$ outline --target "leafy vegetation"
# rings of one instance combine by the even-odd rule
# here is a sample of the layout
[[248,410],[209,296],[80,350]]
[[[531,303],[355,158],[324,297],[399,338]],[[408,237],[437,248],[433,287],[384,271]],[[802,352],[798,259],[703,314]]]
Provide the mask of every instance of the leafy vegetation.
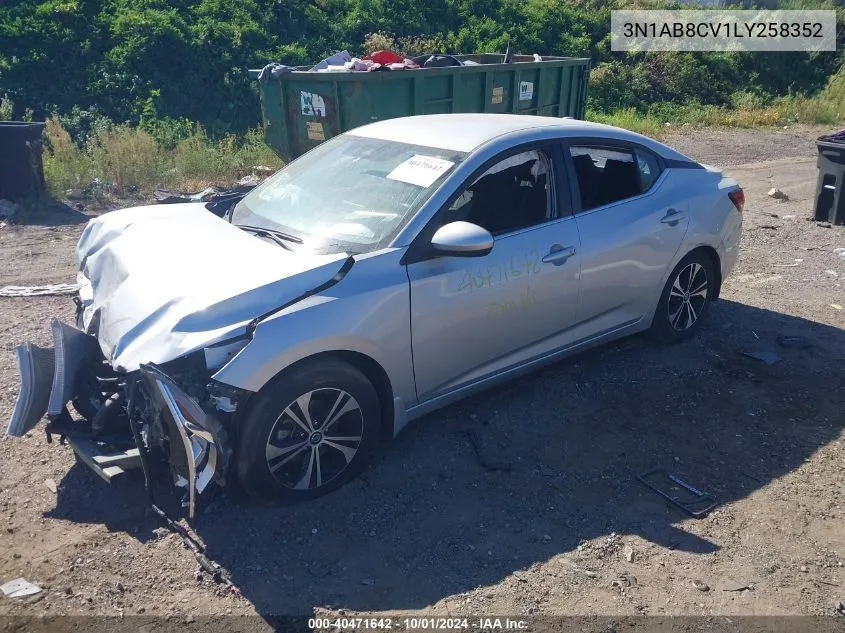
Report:
[[228,184],[241,177],[253,173],[255,167],[279,169],[282,161],[264,144],[260,131],[252,130],[239,138],[228,134],[219,139],[211,139],[199,125],[186,136],[169,147],[143,128],[124,125],[101,124],[90,132],[83,147],[74,141],[57,117],[50,117],[46,126],[48,149],[44,156],[45,177],[53,197],[75,196],[98,197],[109,195],[124,197],[135,195],[147,196],[156,185],[185,191],[200,190],[211,185]]
[[[606,114],[631,108],[643,114],[656,103],[732,107],[737,100],[756,100],[759,108],[788,95],[812,95],[821,90],[843,60],[841,53],[802,54],[798,53],[618,54],[609,52],[610,9],[633,4],[622,0],[278,0],[270,4],[252,0],[16,0],[0,5],[0,95],[6,94],[19,107],[18,118],[29,107],[38,120],[59,112],[74,138],[87,133],[98,117],[140,126],[170,146],[190,134],[196,121],[214,136],[247,130],[260,122],[256,87],[245,71],[275,60],[291,65],[315,62],[333,51],[346,48],[356,53],[389,46],[411,54],[440,50],[456,53],[511,50],[529,53],[591,57],[594,65],[590,93],[590,110]],[[662,0],[638,0],[640,6],[669,6]],[[832,0],[812,1],[813,8],[834,7]],[[803,6],[806,0],[784,0],[781,6]],[[845,9],[839,8],[840,24],[845,25]]]
[[[625,54],[609,52],[610,11],[617,7],[663,8],[673,6],[666,0],[277,0],[269,4],[258,0],[8,0],[0,4],[0,119],[48,120],[45,171],[54,193],[91,188],[93,184],[122,195],[162,185],[189,189],[232,181],[255,165],[279,166],[279,161],[262,142],[257,130],[260,114],[256,82],[245,71],[275,61],[291,65],[310,64],[341,48],[357,54],[388,48],[411,55],[434,51],[459,53],[504,51],[590,57],[592,62],[587,117],[659,136],[668,124],[780,125],[795,122],[837,123],[845,119],[845,83],[843,43],[845,9],[838,6],[839,53],[667,53]],[[836,8],[834,0],[780,0],[780,8]]]

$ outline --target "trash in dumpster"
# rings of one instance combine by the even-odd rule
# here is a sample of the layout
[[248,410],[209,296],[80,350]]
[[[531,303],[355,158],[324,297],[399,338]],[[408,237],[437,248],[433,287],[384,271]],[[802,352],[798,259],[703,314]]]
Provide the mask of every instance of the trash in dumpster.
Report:
[[696,518],[703,516],[717,505],[717,501],[713,497],[697,489],[671,474],[661,469],[654,469],[636,477],[642,483],[670,502]]
[[[265,143],[286,161],[291,161],[322,142],[364,124],[396,117],[451,112],[493,112],[583,119],[590,63],[588,58],[511,54],[509,49],[506,54],[490,53],[448,55],[435,50],[411,59],[396,51],[381,50],[359,59],[343,52],[313,64],[292,67],[279,63],[248,71],[250,75],[259,80]],[[451,86],[447,96],[443,86]]]

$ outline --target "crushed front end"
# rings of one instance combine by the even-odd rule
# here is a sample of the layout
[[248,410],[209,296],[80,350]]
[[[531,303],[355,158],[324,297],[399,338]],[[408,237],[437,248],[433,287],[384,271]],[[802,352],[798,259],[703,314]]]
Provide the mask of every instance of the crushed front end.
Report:
[[[174,484],[183,491],[183,504],[190,518],[196,514],[199,497],[213,484],[224,485],[233,449],[233,421],[249,393],[212,381],[211,375],[246,344],[246,340],[231,341],[195,352],[161,365],[143,364],[134,372],[119,372],[104,357],[96,337],[54,318],[51,325],[54,345],[52,349],[27,344],[16,347],[21,386],[7,435],[21,436],[31,431],[46,414],[47,442],[55,436],[69,443],[79,458],[107,481],[129,467],[168,468]],[[80,323],[82,303],[78,300]]]

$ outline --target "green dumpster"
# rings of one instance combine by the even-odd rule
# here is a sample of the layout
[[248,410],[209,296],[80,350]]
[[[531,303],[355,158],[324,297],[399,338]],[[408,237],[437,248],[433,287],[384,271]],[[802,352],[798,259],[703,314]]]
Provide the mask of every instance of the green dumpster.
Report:
[[[380,72],[310,72],[311,66],[298,67],[260,82],[260,91],[265,139],[268,145],[286,161],[290,161],[327,139],[369,122],[409,115],[462,112],[511,113],[580,118],[584,116],[590,62],[589,58],[541,57],[538,62],[534,56],[513,55],[511,63],[503,63],[504,56],[499,54],[455,55],[462,62],[471,61],[473,65]],[[251,76],[257,78],[260,70],[249,70]]]

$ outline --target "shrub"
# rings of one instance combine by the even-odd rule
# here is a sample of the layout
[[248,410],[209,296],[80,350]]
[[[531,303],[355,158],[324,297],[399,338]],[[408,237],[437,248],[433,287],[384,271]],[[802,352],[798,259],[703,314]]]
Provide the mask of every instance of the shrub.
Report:
[[46,145],[43,160],[45,177],[50,193],[55,197],[64,197],[68,189],[81,190],[90,181],[93,168],[93,164],[90,157],[73,142],[70,135],[57,117],[48,118],[45,125]]
[[143,187],[156,184],[160,179],[163,163],[161,149],[152,136],[142,129],[122,125],[113,127],[98,135],[91,151],[91,156],[97,176],[114,184],[117,194],[133,193]]

